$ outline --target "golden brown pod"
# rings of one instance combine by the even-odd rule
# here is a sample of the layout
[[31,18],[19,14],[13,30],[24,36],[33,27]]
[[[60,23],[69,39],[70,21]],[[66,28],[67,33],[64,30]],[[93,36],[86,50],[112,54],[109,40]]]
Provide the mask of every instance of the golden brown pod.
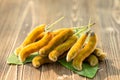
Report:
[[92,54],[89,56],[88,57],[86,60],[91,66],[96,66],[98,63],[99,62],[97,57],[94,55]]
[[105,51],[104,53],[102,49],[98,48],[96,48],[93,53],[95,55],[99,58],[98,59],[102,61],[103,60],[106,58],[106,54]]
[[42,56],[47,56],[49,53],[50,52],[57,46],[62,43],[69,38],[69,37],[73,35],[74,33],[72,29],[64,29],[64,30],[59,33],[59,34],[54,37],[53,38],[48,44],[39,50],[39,54]]
[[69,62],[76,57],[77,54],[79,50],[81,50],[82,47],[86,40],[88,36],[89,32],[87,32],[81,36],[77,41],[71,48],[68,52],[66,59],[67,62]]
[[24,62],[28,56],[34,52],[38,51],[38,50],[47,44],[48,44],[48,43],[52,38],[53,37],[52,33],[48,32],[49,33],[46,33],[44,37],[40,40],[36,42],[30,44],[24,47],[19,54],[19,58],[21,62]]
[[23,42],[19,47],[14,50],[16,51],[14,51],[16,55],[18,55],[22,49],[22,48],[31,43],[35,41],[37,37],[35,36],[37,36],[43,32],[45,31],[45,26],[47,25],[43,24],[33,29],[28,35]]
[[64,52],[69,50],[77,40],[77,37],[73,35],[74,36],[72,36],[65,41],[65,42],[59,45],[53,50],[49,53],[49,59],[55,62],[57,61],[58,57],[64,53]]
[[[32,61],[32,65],[36,68],[38,68],[43,64],[49,63],[53,63],[53,61],[51,61],[48,57],[44,57],[39,55],[35,57],[34,57]],[[67,51],[65,52],[63,52],[65,53],[58,57],[60,58],[57,59],[62,59],[63,58],[67,55]]]
[[34,57],[32,61],[32,65],[36,68],[39,68],[42,64],[51,63],[52,63],[51,59],[50,61],[48,57],[44,57],[39,55],[35,57]]
[[90,35],[90,37],[88,43],[89,44],[86,44],[84,48],[82,48],[78,54],[73,60],[72,64],[74,68],[78,70],[82,70],[82,64],[85,59],[93,52],[96,46],[97,42],[97,37],[95,33],[93,31]]

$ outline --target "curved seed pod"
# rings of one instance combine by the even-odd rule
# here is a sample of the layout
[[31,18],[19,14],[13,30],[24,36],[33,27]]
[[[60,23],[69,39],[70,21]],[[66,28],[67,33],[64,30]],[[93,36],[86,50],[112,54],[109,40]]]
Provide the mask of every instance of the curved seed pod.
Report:
[[78,54],[73,60],[72,64],[74,68],[78,70],[82,70],[82,63],[94,50],[96,46],[97,42],[97,37],[95,33],[93,31],[90,35],[90,37],[88,43],[89,44],[86,44],[84,48],[82,48]]
[[48,44],[39,50],[39,54],[42,56],[47,56],[49,53],[50,52],[57,46],[62,43],[67,39],[74,34],[73,30],[71,29],[66,29],[62,31],[60,33],[54,37],[53,38]]
[[37,51],[41,48],[47,44],[48,44],[48,43],[52,38],[53,34],[52,36],[52,33],[48,32],[49,33],[46,33],[44,37],[40,40],[36,42],[30,44],[24,47],[19,54],[19,58],[21,62],[24,62],[28,56],[32,53]]
[[[53,61],[51,61],[48,57],[44,57],[39,55],[35,57],[34,57],[32,61],[32,65],[36,68],[38,68],[43,64],[49,63],[53,63]],[[67,50],[65,53],[61,55],[58,59],[62,59],[63,58],[67,55]]]
[[39,55],[35,57],[34,57],[32,61],[32,65],[36,68],[39,68],[42,64],[49,63],[53,63],[51,60],[50,61],[48,57],[43,57]]
[[49,59],[55,62],[57,61],[58,57],[64,53],[66,51],[70,49],[77,40],[77,37],[73,35],[74,36],[69,37],[65,42],[59,45],[53,50],[49,53]]
[[88,57],[86,60],[91,66],[96,66],[98,63],[98,58],[94,55],[92,54],[89,56]]
[[104,53],[102,49],[98,48],[96,48],[93,53],[95,55],[99,58],[98,59],[102,61],[103,60],[106,58],[106,54],[105,51]]
[[17,56],[19,53],[22,49],[22,48],[31,43],[35,41],[36,40],[36,36],[37,36],[43,32],[44,32],[45,28],[46,25],[44,24],[41,25],[33,29],[28,35],[23,42],[19,47],[14,50],[16,51],[14,51]]
[[76,56],[78,52],[82,47],[88,36],[89,32],[86,32],[86,33],[82,35],[72,47],[69,51],[66,58],[66,61],[69,62],[76,57]]

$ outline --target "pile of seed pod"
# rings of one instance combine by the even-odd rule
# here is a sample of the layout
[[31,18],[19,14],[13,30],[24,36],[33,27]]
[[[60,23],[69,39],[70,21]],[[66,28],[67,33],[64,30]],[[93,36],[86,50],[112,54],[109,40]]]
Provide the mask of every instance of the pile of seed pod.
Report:
[[97,42],[97,36],[94,32],[90,31],[87,31],[84,33],[78,38],[72,28],[63,28],[53,31],[49,32],[45,31],[46,25],[43,24],[33,29],[27,36],[23,42],[19,47],[15,49],[15,53],[19,58],[20,61],[23,62],[25,61],[27,57],[29,57],[32,53],[37,52],[39,52],[39,55],[34,57],[32,61],[32,65],[37,68],[41,66],[43,64],[47,63],[51,63],[55,62],[59,59],[65,57],[66,57],[66,61],[68,62],[72,61],[72,64],[74,68],[78,70],[82,70],[82,65],[83,61],[89,62],[88,63],[92,66],[94,66],[98,64],[99,62],[99,60],[104,60],[106,56],[106,55],[100,48],[96,48]]

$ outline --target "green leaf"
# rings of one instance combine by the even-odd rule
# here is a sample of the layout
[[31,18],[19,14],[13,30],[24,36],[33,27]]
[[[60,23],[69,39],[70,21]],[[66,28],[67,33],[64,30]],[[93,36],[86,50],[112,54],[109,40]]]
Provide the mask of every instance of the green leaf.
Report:
[[27,63],[32,62],[32,59],[39,54],[37,53],[39,52],[37,52],[33,54],[28,57],[24,63],[21,62],[18,58],[18,56],[17,56],[13,53],[8,57],[7,62],[9,64],[14,64],[19,65]]
[[66,62],[65,58],[64,58],[60,60],[57,61],[65,67],[80,75],[85,77],[92,78],[94,77],[98,69],[98,65],[97,65],[93,67],[91,66],[87,63],[83,63],[83,69],[80,71],[77,70],[73,68],[72,63],[73,62]]

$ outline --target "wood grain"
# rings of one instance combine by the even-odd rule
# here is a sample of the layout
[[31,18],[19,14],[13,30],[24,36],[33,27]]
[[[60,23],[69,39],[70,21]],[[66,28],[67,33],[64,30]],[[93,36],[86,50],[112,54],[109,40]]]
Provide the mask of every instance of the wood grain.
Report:
[[[120,49],[120,44],[119,46],[120,38],[120,0],[58,0],[8,0],[0,0],[0,80],[120,80],[120,57],[120,53],[119,55]],[[86,25],[88,22],[90,17],[92,18],[92,22],[95,22],[96,24],[92,29],[96,32],[99,38],[98,42],[98,46],[102,48],[108,54],[106,60],[102,62],[100,62],[99,69],[94,79],[89,79],[78,75],[56,63],[43,65],[38,69],[33,68],[31,64],[21,65],[23,66],[11,65],[7,65],[6,61],[9,55],[13,52],[15,48],[19,46],[29,32],[31,30],[36,26],[45,23],[48,25],[64,15],[65,19],[57,24],[56,25],[53,29],[64,27],[74,27],[82,25]]]

